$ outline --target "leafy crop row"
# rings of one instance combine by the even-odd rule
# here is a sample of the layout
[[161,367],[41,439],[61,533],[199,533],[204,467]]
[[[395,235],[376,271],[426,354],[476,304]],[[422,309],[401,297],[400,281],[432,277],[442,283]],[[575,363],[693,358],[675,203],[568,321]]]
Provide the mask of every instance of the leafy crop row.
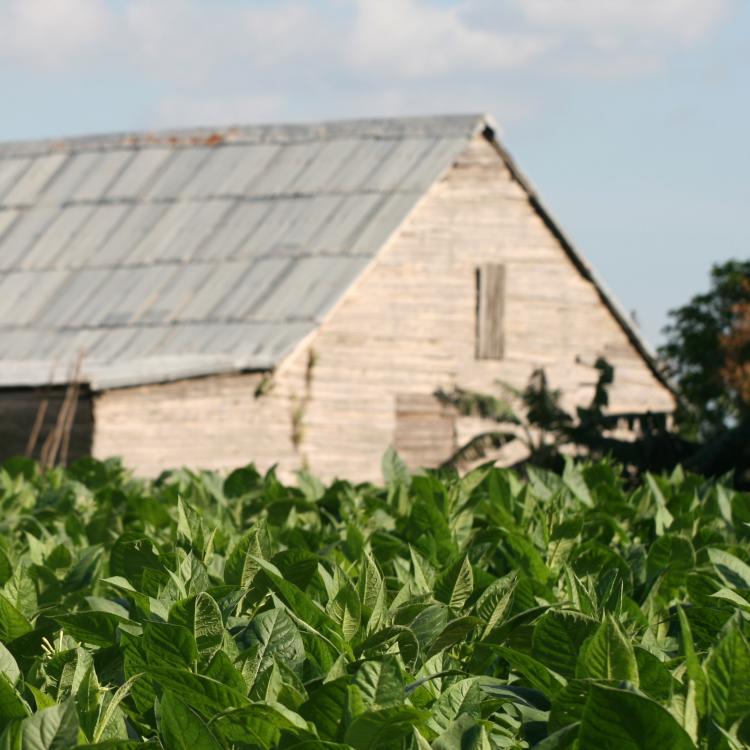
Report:
[[525,483],[509,470],[481,467],[463,478],[448,473],[410,475],[392,453],[384,461],[386,488],[337,482],[327,488],[305,473],[295,488],[246,466],[223,479],[212,473],[172,472],[153,484],[132,479],[117,463],[88,460],[41,474],[28,462],[9,462],[0,472],[0,750],[54,750],[75,747],[213,750],[237,748],[316,750],[491,750],[495,748],[672,749],[747,747],[750,740],[750,650],[746,636],[750,604],[750,497],[696,476],[647,477],[641,488],[624,490],[615,468],[605,463],[567,466],[562,476],[531,469]]

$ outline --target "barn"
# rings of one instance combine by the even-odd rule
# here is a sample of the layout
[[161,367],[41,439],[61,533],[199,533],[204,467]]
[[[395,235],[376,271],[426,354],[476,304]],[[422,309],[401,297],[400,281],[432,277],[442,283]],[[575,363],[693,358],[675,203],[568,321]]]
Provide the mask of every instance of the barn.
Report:
[[411,465],[436,465],[480,427],[473,420],[458,416],[435,400],[434,390],[454,386],[491,392],[499,379],[523,387],[533,369],[543,367],[570,407],[589,400],[595,380],[593,364],[602,355],[616,367],[611,409],[671,411],[675,401],[645,341],[553,218],[500,141],[491,118],[479,115],[376,120],[118,135],[0,145],[0,446],[2,456],[42,450],[62,408],[68,429],[65,455],[119,456],[140,475],[152,475],[173,466],[228,468],[254,461],[262,469],[277,463],[285,474],[306,466],[323,478],[377,479],[383,450],[393,445]]

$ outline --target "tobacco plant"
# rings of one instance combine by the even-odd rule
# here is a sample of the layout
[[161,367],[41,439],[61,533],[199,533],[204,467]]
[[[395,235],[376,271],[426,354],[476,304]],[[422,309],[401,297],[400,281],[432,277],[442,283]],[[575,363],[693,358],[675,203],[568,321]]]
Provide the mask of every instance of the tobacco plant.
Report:
[[343,750],[646,749],[741,749],[750,743],[750,552],[750,495],[678,470],[668,476],[648,475],[637,489],[623,487],[618,468],[609,462],[568,464],[560,475],[529,468],[526,482],[509,470],[483,466],[462,477],[449,471],[411,473],[391,451],[384,458],[385,487],[337,481],[325,486],[304,471],[292,487],[247,465],[227,476],[183,470],[167,473],[154,482],[136,480],[115,461],[81,460],[68,469],[41,470],[29,461],[8,461],[0,471],[0,749],[107,748]]

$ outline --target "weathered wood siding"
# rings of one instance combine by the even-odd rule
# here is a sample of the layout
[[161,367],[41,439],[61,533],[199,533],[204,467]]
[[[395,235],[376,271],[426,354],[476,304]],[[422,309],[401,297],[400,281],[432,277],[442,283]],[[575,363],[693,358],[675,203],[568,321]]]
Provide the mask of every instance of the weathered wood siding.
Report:
[[[527,195],[513,179],[492,145],[480,135],[441,181],[435,184],[372,266],[318,332],[313,342],[317,362],[312,380],[312,396],[306,416],[306,452],[311,466],[323,476],[341,475],[365,479],[379,478],[381,452],[396,439],[398,403],[405,394],[427,394],[456,385],[485,392],[496,392],[498,379],[523,387],[534,368],[545,367],[553,386],[563,388],[567,407],[589,401],[596,381],[595,359],[602,354],[616,367],[616,379],[611,391],[612,409],[673,409],[673,396],[654,376],[600,298],[594,286],[584,279],[530,204]],[[504,333],[502,359],[478,359],[476,345],[477,317],[476,270],[487,264],[504,266]],[[456,420],[458,444],[482,427],[473,420]],[[419,463],[419,455],[411,455],[411,463]],[[427,450],[424,459],[435,459]]]
[[[0,391],[0,461],[11,457],[24,455],[38,415],[42,417],[40,428],[33,453],[33,458],[39,458],[41,449],[56,423],[65,395],[65,388],[19,388]],[[91,454],[93,428],[90,395],[83,390],[79,395],[69,440],[68,461]],[[47,403],[40,413],[40,406],[43,402]]]
[[[404,412],[399,426],[399,406],[412,395],[423,400],[439,388],[461,387],[492,392],[498,379],[524,387],[533,368],[545,367],[553,387],[563,388],[568,408],[590,399],[597,376],[592,364],[602,354],[617,368],[610,404],[614,410],[673,409],[673,397],[656,379],[601,300],[594,286],[584,279],[539,217],[489,141],[479,135],[443,179],[434,185],[379,256],[314,335],[275,375],[273,390],[256,399],[259,375],[215,377],[103,393],[96,398],[94,451],[98,455],[117,454],[142,473],[152,474],[167,466],[232,467],[254,459],[263,469],[277,462],[286,472],[304,464],[324,478],[378,479],[382,452],[391,444],[405,441]],[[503,333],[501,359],[477,359],[477,268],[488,265],[503,265]],[[409,451],[410,463],[436,462],[435,444]],[[456,420],[455,430],[459,444],[479,428],[474,420]]]

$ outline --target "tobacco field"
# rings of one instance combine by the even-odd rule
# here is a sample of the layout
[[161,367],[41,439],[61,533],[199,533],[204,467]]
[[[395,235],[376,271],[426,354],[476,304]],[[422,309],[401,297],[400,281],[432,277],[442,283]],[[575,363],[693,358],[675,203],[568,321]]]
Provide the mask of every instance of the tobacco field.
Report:
[[174,471],[153,482],[134,480],[119,463],[89,460],[42,472],[28,460],[8,461],[0,471],[0,750],[61,750],[74,747],[101,748],[360,750],[492,750],[499,748],[646,750],[728,749],[750,747],[750,496],[677,469],[671,476],[647,476],[639,487],[626,488],[611,463],[568,465],[561,476],[531,469],[523,481],[510,470],[482,467],[463,477],[443,472],[410,474],[395,454],[384,457],[384,486],[355,485],[340,480],[326,487],[305,472],[292,487],[246,466],[224,477],[209,472]]

